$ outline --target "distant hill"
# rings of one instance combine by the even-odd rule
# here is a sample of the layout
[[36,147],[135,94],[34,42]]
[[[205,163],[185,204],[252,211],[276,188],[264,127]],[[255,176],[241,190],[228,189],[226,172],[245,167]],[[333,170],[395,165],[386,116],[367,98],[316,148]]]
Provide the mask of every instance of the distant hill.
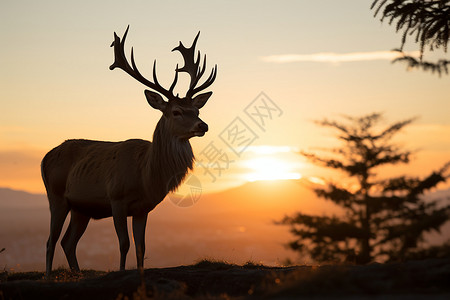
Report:
[[316,197],[312,190],[308,188],[306,181],[292,180],[285,180],[283,181],[262,181],[250,182],[243,185],[220,192],[214,193],[207,193],[207,191],[202,191],[200,198],[193,206],[173,211],[173,205],[171,194],[164,202],[159,205],[155,211],[155,218],[160,216],[166,218],[178,218],[182,215],[200,216],[209,218],[213,215],[232,215],[236,217],[238,215],[245,219],[253,220],[256,219],[262,219],[271,220],[278,219],[287,213],[300,210],[309,213],[321,213],[337,209],[332,204]]
[[[214,194],[203,194],[195,205],[188,207],[177,207],[168,196],[150,215],[147,228],[147,255],[146,266],[165,267],[191,263],[204,258],[215,258],[238,263],[243,263],[250,260],[275,265],[294,254],[284,248],[283,243],[289,238],[289,233],[285,227],[273,225],[272,221],[281,217],[286,209],[282,208],[285,203],[294,203],[295,195],[306,189],[300,185],[292,182],[278,185],[268,185],[264,183],[250,183],[241,187]],[[50,216],[46,196],[0,188],[0,247],[7,249],[0,256],[0,268],[5,267],[23,271],[34,270],[43,270],[45,265],[45,246],[48,235]],[[119,260],[118,242],[111,219],[92,221],[78,246],[78,256],[81,267],[105,270],[117,269]],[[58,244],[54,265],[68,266]],[[131,267],[135,265],[134,249],[130,248],[127,265]],[[290,190],[283,193],[289,196],[281,196],[283,190]]]
[[[329,202],[317,198],[309,188],[309,182],[302,180],[276,181],[264,181],[251,182],[235,188],[216,193],[208,193],[204,190],[195,205],[187,207],[176,206],[174,196],[170,195],[149,214],[146,236],[147,246],[145,267],[167,267],[190,264],[201,259],[208,258],[218,259],[240,264],[250,261],[259,262],[269,265],[280,265],[286,258],[297,259],[297,255],[283,246],[291,237],[287,227],[275,225],[272,222],[296,211],[313,214],[332,213],[339,213],[338,209]],[[48,236],[50,216],[46,196],[0,188],[0,248],[7,248],[0,256],[0,268],[13,269],[22,271],[41,270],[45,269],[45,247]],[[119,260],[118,242],[111,218],[106,220],[91,221],[85,234],[80,241],[77,252],[81,267],[102,270],[114,270],[118,268]],[[60,246],[58,245],[54,266],[67,266]],[[136,266],[133,246],[128,255],[127,267]],[[450,223],[441,235],[432,238],[440,240],[450,237]],[[440,198],[450,195],[450,190],[430,194]],[[129,223],[129,231],[131,237],[131,228]]]
[[14,209],[25,208],[23,209],[40,208],[44,207],[48,208],[48,204],[47,197],[41,194],[34,194],[23,191],[19,191],[7,188],[0,188],[0,209],[7,209],[9,208]]

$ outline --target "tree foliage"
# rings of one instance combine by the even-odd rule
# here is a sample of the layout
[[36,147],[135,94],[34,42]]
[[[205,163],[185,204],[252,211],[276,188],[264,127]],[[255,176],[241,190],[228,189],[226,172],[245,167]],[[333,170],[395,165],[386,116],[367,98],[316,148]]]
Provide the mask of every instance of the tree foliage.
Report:
[[398,122],[379,130],[377,126],[383,115],[375,113],[358,118],[346,117],[346,123],[326,120],[317,122],[320,126],[333,128],[338,132],[337,137],[343,144],[341,148],[331,149],[331,156],[324,157],[314,153],[300,152],[307,158],[318,165],[341,171],[345,174],[344,179],[338,183],[330,181],[323,187],[318,187],[314,189],[317,196],[333,202],[346,213],[341,216],[313,216],[300,213],[285,217],[279,224],[289,225],[295,239],[288,244],[290,248],[303,254],[307,254],[317,261],[349,261],[357,263],[367,263],[374,260],[400,260],[411,257],[411,253],[417,252],[425,232],[439,231],[442,225],[450,218],[450,206],[447,199],[425,200],[424,193],[446,181],[449,176],[447,172],[450,167],[450,163],[423,178],[405,176],[383,179],[377,176],[380,167],[410,162],[411,152],[398,147],[392,140],[393,136],[415,119],[410,119]]
[[[441,59],[435,62],[430,62],[423,59],[424,53],[427,49],[431,51],[438,49],[443,49],[446,53],[450,34],[450,0],[373,0],[371,7],[374,11],[375,16],[381,15],[381,21],[387,20],[390,25],[395,24],[396,32],[402,32],[401,47],[395,50],[400,52],[402,56],[394,60],[406,62],[409,68],[420,68],[426,71],[436,72],[440,75],[445,72],[448,75],[448,67],[450,60],[445,59]],[[420,44],[420,56],[418,59],[408,55],[403,52],[404,45],[409,37],[413,38],[415,43]]]

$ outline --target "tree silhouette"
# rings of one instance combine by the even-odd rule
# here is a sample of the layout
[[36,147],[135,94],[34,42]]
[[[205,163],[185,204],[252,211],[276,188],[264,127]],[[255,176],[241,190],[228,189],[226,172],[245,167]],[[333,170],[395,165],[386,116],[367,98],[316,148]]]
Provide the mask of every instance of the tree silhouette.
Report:
[[[448,67],[450,60],[445,59],[441,59],[436,62],[430,62],[423,59],[424,53],[427,47],[430,51],[441,48],[446,52],[450,33],[450,0],[374,0],[370,8],[375,10],[374,17],[381,15],[381,21],[387,20],[391,26],[395,22],[396,32],[402,32],[401,48],[395,50],[400,52],[402,56],[394,60],[406,62],[409,68],[420,68],[426,71],[436,72],[440,75],[444,72],[448,75]],[[409,36],[414,36],[414,41],[420,44],[420,56],[418,59],[408,55],[403,52],[404,46]]]
[[422,179],[406,176],[384,179],[376,177],[378,169],[383,166],[410,162],[411,152],[401,149],[392,142],[392,137],[404,127],[412,123],[413,119],[397,122],[380,130],[378,124],[382,116],[379,112],[358,118],[346,117],[347,122],[340,122],[324,120],[316,122],[321,126],[330,127],[338,131],[337,138],[344,144],[339,148],[331,149],[331,157],[325,158],[314,153],[300,152],[307,158],[318,165],[341,171],[346,174],[346,179],[338,183],[329,181],[324,188],[314,188],[315,193],[320,197],[333,202],[345,212],[342,216],[316,216],[299,213],[286,217],[277,224],[289,225],[295,239],[288,244],[290,248],[303,254],[308,254],[318,262],[341,261],[349,261],[357,263],[367,263],[375,260],[401,260],[407,258],[410,253],[417,250],[425,232],[438,231],[450,216],[450,206],[441,200],[425,200],[423,194],[448,178],[449,163],[437,171]]

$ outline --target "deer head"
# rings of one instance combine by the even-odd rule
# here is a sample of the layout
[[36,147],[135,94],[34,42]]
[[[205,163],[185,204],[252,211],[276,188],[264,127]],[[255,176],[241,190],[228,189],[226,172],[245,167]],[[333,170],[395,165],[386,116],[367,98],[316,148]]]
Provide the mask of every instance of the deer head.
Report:
[[[172,135],[181,139],[188,139],[194,136],[203,136],[208,130],[208,125],[198,117],[199,109],[203,107],[212,94],[212,92],[197,94],[206,89],[214,82],[217,72],[217,64],[212,70],[208,78],[200,85],[198,84],[206,69],[206,54],[201,67],[200,60],[200,50],[195,60],[195,48],[200,32],[196,36],[191,47],[187,48],[180,42],[179,46],[175,47],[172,51],[178,51],[182,54],[184,61],[184,65],[182,68],[176,67],[174,80],[168,89],[162,87],[158,81],[156,73],[156,59],[153,65],[153,82],[142,76],[137,67],[134,58],[133,48],[131,48],[131,66],[126,57],[124,51],[125,42],[129,27],[128,26],[123,36],[122,41],[114,32],[114,40],[111,47],[114,47],[115,60],[110,69],[120,68],[137,80],[151,89],[144,92],[150,106],[161,111],[163,114],[162,120],[166,121],[166,126]],[[185,72],[189,74],[191,78],[188,91],[186,93],[185,97],[180,97],[173,92],[177,82],[179,72]],[[163,96],[168,99],[164,100]]]

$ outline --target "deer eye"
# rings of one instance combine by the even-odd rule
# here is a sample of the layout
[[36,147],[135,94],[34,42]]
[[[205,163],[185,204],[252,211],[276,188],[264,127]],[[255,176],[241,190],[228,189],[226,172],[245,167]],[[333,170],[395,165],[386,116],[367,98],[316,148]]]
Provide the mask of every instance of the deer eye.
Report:
[[181,111],[177,110],[175,110],[172,112],[174,117],[181,116],[182,115]]

